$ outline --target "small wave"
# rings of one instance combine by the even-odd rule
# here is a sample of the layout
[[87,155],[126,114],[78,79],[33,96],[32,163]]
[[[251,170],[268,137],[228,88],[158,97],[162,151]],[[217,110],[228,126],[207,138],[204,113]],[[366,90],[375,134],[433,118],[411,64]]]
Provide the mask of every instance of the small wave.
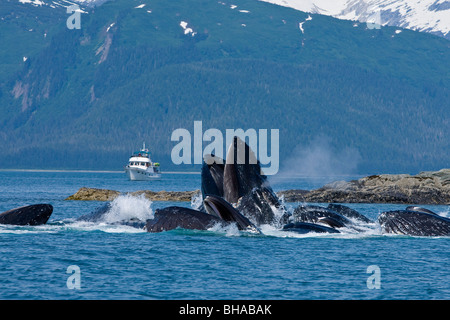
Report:
[[217,223],[212,227],[207,230],[209,231],[224,234],[229,237],[240,236],[244,233],[240,231],[235,223],[232,223],[224,225],[220,223]]
[[144,229],[136,228],[132,226],[120,224],[114,224],[102,222],[98,223],[82,221],[76,221],[67,224],[62,227],[63,231],[80,232],[95,232],[97,231],[109,233],[137,233],[146,232]]
[[0,225],[0,234],[28,234],[49,233],[57,233],[59,228],[48,224],[45,225],[35,226],[28,226],[6,225]]
[[260,226],[260,230],[261,230],[264,236],[280,238],[310,238],[319,237],[330,236],[330,234],[322,233],[311,232],[303,234],[292,231],[283,230],[275,227],[271,225],[266,224]]
[[57,224],[48,224],[40,226],[15,226],[11,225],[5,226],[0,226],[0,234],[15,234],[19,235],[36,234],[50,234],[73,232],[95,232],[97,231],[109,233],[137,233],[146,232],[145,230],[126,225],[102,223],[98,224],[98,223],[79,221],[73,221],[59,222],[58,220]]
[[368,224],[365,226],[358,226],[357,230],[353,228],[346,227],[337,229],[340,233],[324,233],[318,232],[298,233],[294,231],[283,230],[273,225],[266,224],[260,226],[260,230],[262,231],[263,235],[282,238],[337,238],[341,239],[350,238],[362,238],[374,236],[381,236],[382,234],[380,229],[377,224]]

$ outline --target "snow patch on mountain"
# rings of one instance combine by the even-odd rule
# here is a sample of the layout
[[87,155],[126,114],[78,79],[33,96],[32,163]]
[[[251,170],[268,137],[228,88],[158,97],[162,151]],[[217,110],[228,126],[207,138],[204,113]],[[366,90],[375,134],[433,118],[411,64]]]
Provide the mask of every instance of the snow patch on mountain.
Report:
[[25,4],[26,3],[30,3],[36,6],[40,6],[44,4],[45,3],[39,0],[20,0],[18,1]]
[[304,31],[303,24],[308,21],[312,20],[312,18],[309,14],[308,16],[304,21],[299,23],[299,28],[301,31],[303,35],[304,33]]
[[399,27],[418,31],[427,32],[442,36],[450,39],[450,0],[259,0],[306,12],[326,15],[341,19],[358,21],[363,22],[369,22],[375,16],[379,17],[379,24]]
[[191,34],[191,36],[194,36],[198,33],[193,31],[195,30],[191,29],[193,28],[188,27],[188,23],[184,21],[181,21],[179,25],[181,26],[184,31],[185,36],[186,35]]

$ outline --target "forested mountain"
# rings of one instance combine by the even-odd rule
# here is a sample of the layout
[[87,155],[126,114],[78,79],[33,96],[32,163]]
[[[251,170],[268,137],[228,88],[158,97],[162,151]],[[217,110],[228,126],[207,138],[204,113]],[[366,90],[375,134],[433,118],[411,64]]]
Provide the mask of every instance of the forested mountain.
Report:
[[[204,128],[280,129],[280,166],[293,166],[292,157],[301,155],[324,136],[332,156],[343,161],[356,161],[358,172],[413,172],[438,169],[449,165],[450,55],[450,42],[443,38],[393,27],[371,28],[364,23],[344,21],[322,15],[310,14],[254,0],[224,1],[190,0],[168,1],[158,0],[144,1],[116,0],[98,6],[82,8],[81,29],[68,29],[65,22],[70,15],[63,6],[33,5],[12,0],[0,0],[0,147],[0,168],[122,169],[130,153],[145,141],[150,146],[154,160],[159,161],[166,170],[191,170],[191,165],[174,166],[170,158],[175,142],[171,141],[171,132],[178,127],[193,132],[194,120],[202,120]],[[352,160],[341,154],[355,155]]]

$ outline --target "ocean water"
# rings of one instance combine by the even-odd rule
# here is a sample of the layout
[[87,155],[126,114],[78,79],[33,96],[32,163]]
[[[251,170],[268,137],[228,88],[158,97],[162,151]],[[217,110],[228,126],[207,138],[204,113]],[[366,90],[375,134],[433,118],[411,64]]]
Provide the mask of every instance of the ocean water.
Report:
[[[82,187],[106,188],[124,192],[148,189],[175,191],[200,189],[200,174],[164,174],[163,180],[148,182],[127,181],[124,172],[46,172],[0,171],[0,212],[24,205],[36,203],[50,203],[55,207],[48,223],[42,226],[0,226],[0,299],[259,299],[291,300],[309,299],[450,299],[450,237],[419,237],[383,235],[375,224],[358,233],[350,231],[333,235],[315,234],[301,235],[281,231],[269,226],[262,226],[263,236],[248,235],[232,227],[205,231],[179,230],[153,234],[131,227],[99,223],[76,222],[75,218],[92,211],[104,203],[95,201],[69,201],[63,200]],[[114,203],[114,214],[120,217],[136,215],[142,218],[151,218],[155,209],[172,205],[191,206],[192,203],[152,202],[141,197],[120,196]],[[335,180],[349,180],[353,177],[325,177],[313,179],[293,176],[285,179],[279,177],[272,185],[275,191],[294,188],[311,189]],[[375,220],[381,211],[405,208],[403,205],[379,204],[348,204],[353,208]],[[425,206],[441,215],[449,216],[450,206]],[[294,209],[300,203],[285,203],[288,208]]]

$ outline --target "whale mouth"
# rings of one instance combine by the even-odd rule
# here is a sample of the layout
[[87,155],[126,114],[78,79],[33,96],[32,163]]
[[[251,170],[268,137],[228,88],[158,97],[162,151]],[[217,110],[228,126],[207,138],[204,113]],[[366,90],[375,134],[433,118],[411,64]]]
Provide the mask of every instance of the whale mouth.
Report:
[[221,198],[213,195],[208,195],[204,200],[205,207],[208,213],[214,216],[218,217],[227,222],[235,222],[237,225],[239,230],[243,230],[251,233],[260,234],[262,233],[250,220],[245,217],[227,202]]
[[227,221],[226,215],[221,213],[217,205],[211,200],[210,196],[208,196],[204,201],[205,209],[206,209],[208,213],[221,219]]
[[35,204],[33,205],[25,206],[9,210],[0,214],[0,224],[21,225],[28,225],[33,226],[45,224],[49,219],[53,211],[53,206],[49,204]]
[[46,224],[50,217],[53,211],[53,206],[49,204],[40,204],[42,205],[37,205],[36,210],[38,212],[36,216],[30,220],[29,225],[37,225]]
[[383,212],[378,216],[378,221],[383,231],[387,233],[417,236],[450,236],[450,219],[438,215],[433,212],[429,213],[421,211],[403,210],[395,210]]

